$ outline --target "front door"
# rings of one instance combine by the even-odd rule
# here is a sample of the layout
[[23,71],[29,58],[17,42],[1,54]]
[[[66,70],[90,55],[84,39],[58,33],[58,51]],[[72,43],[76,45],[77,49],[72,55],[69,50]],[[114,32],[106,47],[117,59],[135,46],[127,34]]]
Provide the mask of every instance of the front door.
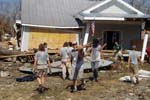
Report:
[[107,43],[107,47],[104,48],[108,50],[113,50],[114,43],[115,41],[119,43],[120,43],[120,36],[121,38],[120,34],[121,36],[120,31],[105,31],[104,34],[104,43]]

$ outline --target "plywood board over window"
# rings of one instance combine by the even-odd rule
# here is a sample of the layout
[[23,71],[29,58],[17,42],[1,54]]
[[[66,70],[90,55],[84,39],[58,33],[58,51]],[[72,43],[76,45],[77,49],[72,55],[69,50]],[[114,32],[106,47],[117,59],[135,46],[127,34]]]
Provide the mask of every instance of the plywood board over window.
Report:
[[62,47],[64,42],[67,42],[72,41],[70,42],[76,41],[76,33],[70,32],[70,33],[68,32],[64,33],[66,32],[52,31],[51,31],[47,29],[40,29],[36,28],[38,29],[33,28],[35,29],[30,29],[29,44],[29,49],[36,48],[38,48],[38,45],[41,43],[47,42],[48,44],[48,48],[52,48],[53,49]]

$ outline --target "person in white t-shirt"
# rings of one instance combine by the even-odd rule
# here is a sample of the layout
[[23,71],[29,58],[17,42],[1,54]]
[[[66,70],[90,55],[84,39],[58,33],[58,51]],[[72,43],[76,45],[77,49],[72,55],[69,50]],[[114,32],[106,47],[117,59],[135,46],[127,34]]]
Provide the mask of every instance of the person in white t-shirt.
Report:
[[[139,66],[138,68],[141,54],[140,53],[136,51],[136,46],[134,45],[133,44],[132,49],[129,53],[128,63],[130,70],[131,74],[130,78],[131,76],[131,81],[134,83],[139,83],[138,73],[139,69]],[[136,81],[133,80],[134,76],[136,79]]]
[[69,65],[70,61],[68,49],[68,42],[65,42],[63,46],[60,50],[61,62],[63,63],[61,64],[62,70],[62,78],[65,80],[67,77],[67,66]]

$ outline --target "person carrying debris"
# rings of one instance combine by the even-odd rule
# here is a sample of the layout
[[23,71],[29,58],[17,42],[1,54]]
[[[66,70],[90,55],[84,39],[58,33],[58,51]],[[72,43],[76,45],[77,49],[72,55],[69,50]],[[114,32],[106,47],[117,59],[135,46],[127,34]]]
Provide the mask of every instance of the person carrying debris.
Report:
[[81,86],[80,89],[85,90],[85,81],[83,77],[83,73],[84,69],[83,67],[84,59],[85,54],[84,56],[84,51],[83,50],[84,46],[77,46],[77,43],[72,44],[74,45],[74,49],[73,49],[71,54],[72,58],[72,74],[73,78],[72,76],[73,80],[73,88],[72,92],[77,92],[78,90],[77,86],[78,80],[81,80],[82,84],[81,82]]
[[60,49],[61,63],[62,62],[61,66],[62,68],[62,78],[65,80],[67,77],[67,71],[69,75],[69,79],[71,77],[71,73],[70,69],[71,65],[69,54],[68,49],[68,42],[66,42],[62,45],[64,46]]
[[[139,83],[138,74],[139,67],[137,66],[140,64],[138,64],[140,60],[140,56],[139,52],[136,51],[136,47],[134,44],[132,47],[132,50],[130,51],[129,52],[128,64],[131,74],[130,78],[131,76],[131,81],[136,84]],[[134,81],[134,76],[136,79],[136,81]]]
[[37,89],[40,93],[43,92],[45,92],[43,91],[49,89],[44,86],[45,82],[45,79],[48,73],[48,71],[50,67],[50,63],[49,56],[47,52],[45,52],[45,49],[43,44],[40,44],[39,46],[39,50],[38,51],[35,55],[35,59],[34,64],[33,71],[35,74],[37,78],[38,84],[39,82],[39,87]]

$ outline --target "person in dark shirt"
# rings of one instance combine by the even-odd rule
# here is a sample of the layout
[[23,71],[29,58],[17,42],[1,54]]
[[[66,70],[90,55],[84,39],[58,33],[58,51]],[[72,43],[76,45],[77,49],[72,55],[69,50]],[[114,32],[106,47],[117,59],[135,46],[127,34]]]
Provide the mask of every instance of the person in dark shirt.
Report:
[[115,42],[113,49],[115,50],[115,55],[114,53],[115,58],[115,62],[116,60],[117,62],[118,58],[122,59],[122,55],[121,46],[117,43],[119,42]]

